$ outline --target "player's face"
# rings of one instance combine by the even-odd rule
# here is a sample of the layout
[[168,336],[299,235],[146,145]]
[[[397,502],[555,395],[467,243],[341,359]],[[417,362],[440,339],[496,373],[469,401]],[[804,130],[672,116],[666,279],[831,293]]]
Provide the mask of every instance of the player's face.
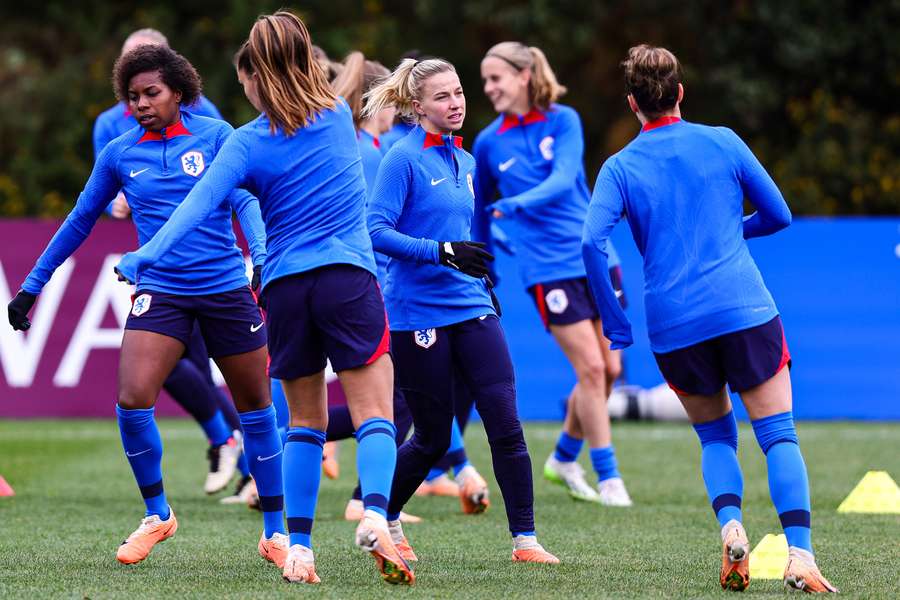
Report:
[[511,112],[515,106],[525,106],[526,110],[529,104],[528,89],[530,78],[530,72],[527,68],[519,71],[500,58],[489,56],[484,59],[481,64],[481,76],[484,83],[484,92],[493,105],[497,113]]
[[413,100],[413,107],[423,122],[428,121],[439,132],[448,132],[457,131],[462,128],[465,116],[466,104],[462,86],[456,73],[452,71],[447,71],[430,76],[423,84],[421,100]]
[[375,116],[375,120],[378,128],[379,134],[383,134],[387,132],[392,128],[397,109],[393,106],[389,106],[379,111]]
[[179,107],[182,96],[181,92],[175,91],[163,82],[159,71],[148,71],[133,76],[129,82],[128,89],[128,105],[130,110],[140,124],[145,130],[157,132],[176,123],[180,117]]
[[258,80],[255,74],[249,74],[240,69],[237,69],[237,77],[239,82],[242,86],[246,97],[253,107],[259,112],[263,112],[259,98],[258,85]]

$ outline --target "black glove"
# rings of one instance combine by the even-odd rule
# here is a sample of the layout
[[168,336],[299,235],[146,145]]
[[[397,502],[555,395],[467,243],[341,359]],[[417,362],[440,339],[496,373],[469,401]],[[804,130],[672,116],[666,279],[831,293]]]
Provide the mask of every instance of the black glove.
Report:
[[262,265],[257,265],[253,267],[253,272],[250,285],[252,292],[258,292],[261,282],[261,275]]
[[19,291],[12,301],[8,305],[8,314],[9,322],[14,330],[19,330],[24,331],[29,329],[31,324],[28,318],[28,314],[36,300],[37,296],[21,290]]
[[439,242],[439,260],[440,264],[450,267],[470,276],[480,278],[488,275],[489,269],[487,263],[494,260],[494,256],[485,250],[485,244],[481,242],[462,241],[454,242]]

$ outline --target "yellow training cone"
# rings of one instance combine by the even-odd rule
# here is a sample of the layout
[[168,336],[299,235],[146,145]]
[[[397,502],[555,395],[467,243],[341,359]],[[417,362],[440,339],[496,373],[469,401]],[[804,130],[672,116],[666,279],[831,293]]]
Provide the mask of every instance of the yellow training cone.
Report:
[[779,580],[783,578],[788,558],[788,544],[784,534],[767,534],[751,552],[749,562],[751,579],[772,579]]
[[900,488],[886,471],[869,471],[840,505],[837,510],[841,513],[865,513],[900,514]]

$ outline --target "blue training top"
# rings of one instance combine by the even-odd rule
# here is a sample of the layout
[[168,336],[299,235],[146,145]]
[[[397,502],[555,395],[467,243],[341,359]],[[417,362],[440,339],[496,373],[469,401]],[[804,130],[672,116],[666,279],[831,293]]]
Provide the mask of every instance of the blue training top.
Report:
[[[99,114],[94,122],[93,131],[93,142],[95,160],[102,150],[109,142],[137,126],[138,123],[125,102],[120,102]],[[216,107],[202,94],[193,105],[182,107],[182,110],[186,110],[195,115],[224,120]]]
[[[689,123],[670,116],[646,125],[640,134],[622,150],[608,159],[599,172],[584,232],[584,257],[590,283],[600,308],[605,335],[613,342],[612,348],[624,348],[632,343],[631,327],[616,298],[608,276],[606,246],[610,232],[624,213],[644,262],[646,312],[651,349],[658,353],[670,352],[711,338],[766,323],[779,313],[745,242],[746,238],[767,235],[790,225],[791,213],[774,182],[744,142],[730,129]],[[743,204],[745,196],[758,211],[743,219]]]
[[[505,114],[498,117],[477,136],[473,150],[476,161],[476,209],[474,237],[482,241],[489,240],[490,213],[494,208],[504,213],[504,217],[494,222],[508,235],[520,258],[520,271],[525,287],[558,280],[585,277],[585,270],[581,250],[581,237],[590,196],[583,166],[584,145],[582,127],[578,114],[568,106],[553,104],[547,112],[534,109],[522,116]],[[491,204],[498,189],[503,199]],[[616,256],[610,267],[619,263]]]
[[428,133],[419,126],[393,146],[382,161],[369,202],[368,225],[375,249],[392,257],[387,268],[388,276],[384,293],[391,329],[396,331],[417,330],[444,326],[495,313],[485,282],[439,264],[439,242],[469,240],[474,207],[473,157],[461,148],[462,138]]
[[230,192],[238,186],[245,187],[258,198],[265,226],[268,256],[262,272],[263,286],[276,279],[333,264],[348,264],[363,268],[377,276],[372,247],[365,224],[366,187],[350,107],[340,98],[334,109],[323,110],[307,125],[288,137],[279,129],[272,133],[268,117],[264,114],[236,130],[228,139],[208,169],[208,174],[193,189],[169,221],[150,242],[137,251],[124,256],[118,268],[124,273],[142,270],[165,258],[170,249],[221,205]]
[[407,136],[416,126],[403,121],[397,121],[389,131],[380,136],[381,148],[383,153],[387,153],[392,146]]
[[[131,208],[140,244],[146,244],[170,217],[191,189],[206,176],[209,164],[232,132],[231,126],[224,121],[198,116],[182,110],[180,122],[160,132],[151,132],[137,126],[108,144],[101,152],[85,187],[72,210],[23,284],[22,289],[33,294],[39,293],[57,267],[76,250],[85,239],[109,202],[122,189]],[[248,285],[244,262],[234,235],[231,212],[234,207],[249,243],[254,265],[262,264],[266,259],[264,231],[257,200],[246,191],[238,190],[228,196],[229,203],[222,206],[201,223],[160,262],[137,278],[128,277],[141,289],[184,295],[214,294]]]
[[[358,131],[358,138],[359,148],[366,185],[368,192],[373,189],[378,170],[384,155],[379,138],[373,136],[360,128]],[[390,258],[381,252],[375,252],[375,257],[377,268],[377,277],[383,288],[387,279],[387,264]]]

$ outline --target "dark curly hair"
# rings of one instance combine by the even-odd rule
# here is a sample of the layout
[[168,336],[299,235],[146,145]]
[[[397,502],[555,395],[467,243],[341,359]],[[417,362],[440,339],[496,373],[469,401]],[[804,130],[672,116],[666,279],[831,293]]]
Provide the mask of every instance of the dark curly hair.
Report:
[[187,106],[194,104],[200,97],[202,90],[202,82],[198,73],[187,59],[167,46],[157,45],[142,45],[119,57],[114,66],[112,80],[114,90],[119,100],[128,103],[128,87],[132,78],[141,73],[158,71],[163,82],[174,91],[182,93],[181,104]]

